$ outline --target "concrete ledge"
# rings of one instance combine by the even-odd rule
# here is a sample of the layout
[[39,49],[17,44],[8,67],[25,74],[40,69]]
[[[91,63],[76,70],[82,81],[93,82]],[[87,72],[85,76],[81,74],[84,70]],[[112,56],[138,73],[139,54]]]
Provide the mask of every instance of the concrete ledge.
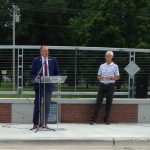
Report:
[[[57,145],[62,146],[64,145],[69,146],[74,145],[85,146],[83,145],[97,146],[101,145],[102,146],[113,146],[117,145],[122,146],[120,145],[133,146],[150,146],[150,124],[112,124],[108,126],[102,124],[94,125],[96,126],[91,126],[87,124],[59,124],[59,128],[56,128],[56,125],[48,125],[51,127],[56,129],[56,131],[55,132],[47,131],[48,132],[43,131],[39,131],[39,133],[35,133],[34,131],[29,130],[31,126],[32,125],[18,124],[9,124],[5,126],[3,125],[5,124],[0,124],[1,127],[0,128],[1,135],[0,136],[0,146],[4,146],[11,145],[15,145],[17,144],[18,146],[24,144],[25,146],[32,145],[42,145],[46,144],[48,146],[53,146]],[[63,128],[65,130],[59,130]]]
[[[112,122],[130,122],[149,123],[150,121],[150,111],[149,106],[150,108],[150,99],[138,99],[132,98],[134,99],[124,98],[114,98],[112,110]],[[89,122],[91,114],[92,114],[95,102],[95,98],[62,98],[58,100],[58,101],[60,105],[58,112],[59,111],[61,115],[61,121],[59,122],[80,122],[85,123]],[[0,98],[0,102],[3,114],[5,113],[10,118],[11,118],[9,122],[15,123],[31,123],[32,121],[32,117],[34,105],[34,98]],[[104,113],[104,108],[103,106],[100,112],[100,116],[99,121],[102,121],[103,111]],[[10,110],[6,109],[5,105],[9,105],[11,106]],[[55,102],[57,102],[57,98],[53,99],[55,98],[51,99]],[[0,122],[8,122],[7,120],[4,120]],[[10,112],[11,110],[11,115],[6,112]],[[7,118],[5,115],[5,119]],[[105,100],[104,103],[105,105]]]
[[18,140],[20,139],[16,140],[0,140],[0,147],[1,145],[3,146],[7,146],[9,142],[9,145],[15,145],[17,144],[18,146],[24,144],[25,146],[32,145],[39,145],[43,144],[41,145],[53,146],[57,145],[58,146],[65,146],[63,145],[68,146],[77,145],[82,146],[80,145],[85,146],[83,145],[89,146],[87,145],[92,146],[103,146],[107,145],[108,146],[112,146],[113,144],[113,139],[111,138],[109,139],[98,139],[94,140],[92,139],[86,140],[80,139],[82,140],[76,139],[77,140],[67,139],[55,139],[47,140],[49,139],[41,140]]
[[[94,104],[96,100],[95,98],[62,98],[58,100],[56,98],[52,98],[52,101],[58,102],[57,101],[62,104]],[[150,98],[146,99],[142,99],[130,98],[114,98],[113,104],[150,104]],[[29,104],[27,103],[32,103],[34,102],[34,98],[0,98],[0,103],[4,103],[21,104],[25,103]],[[104,102],[105,104],[105,101]]]
[[103,139],[95,139],[83,140],[84,139],[78,140],[80,139],[74,140],[65,140],[61,139],[49,140],[31,140],[12,140],[14,139],[8,140],[0,140],[0,146],[8,146],[8,142],[9,144],[9,146],[30,146],[28,145],[32,146],[36,145],[37,146],[46,146],[44,145],[51,146],[75,146],[73,145],[80,146],[113,146],[150,146],[150,139],[129,139],[131,138],[125,139],[121,139],[123,140],[112,138]]

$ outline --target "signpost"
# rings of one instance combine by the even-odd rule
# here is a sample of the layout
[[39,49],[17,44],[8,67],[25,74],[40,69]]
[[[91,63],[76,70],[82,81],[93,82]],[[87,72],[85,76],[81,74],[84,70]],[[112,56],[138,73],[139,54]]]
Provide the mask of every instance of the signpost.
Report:
[[134,77],[136,73],[140,70],[139,66],[133,61],[132,61],[124,68],[125,70],[129,75],[129,84],[128,82],[129,86],[128,85],[129,88],[129,97],[132,97],[133,99],[134,95]]

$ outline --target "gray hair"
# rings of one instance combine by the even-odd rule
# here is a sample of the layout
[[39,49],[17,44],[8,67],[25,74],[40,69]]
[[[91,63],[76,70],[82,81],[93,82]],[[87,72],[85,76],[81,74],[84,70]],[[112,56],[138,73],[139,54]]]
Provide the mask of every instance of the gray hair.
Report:
[[108,55],[114,56],[114,53],[112,51],[108,51],[107,50],[106,55],[110,54]]

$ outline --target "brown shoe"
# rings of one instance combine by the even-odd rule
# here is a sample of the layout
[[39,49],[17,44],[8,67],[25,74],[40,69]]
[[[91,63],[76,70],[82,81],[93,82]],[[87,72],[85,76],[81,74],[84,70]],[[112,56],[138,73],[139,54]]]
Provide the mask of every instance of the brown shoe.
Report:
[[38,128],[38,125],[34,124],[32,129],[34,129]]
[[34,123],[33,128],[29,129],[32,130],[39,128],[37,127],[39,126],[35,124]]

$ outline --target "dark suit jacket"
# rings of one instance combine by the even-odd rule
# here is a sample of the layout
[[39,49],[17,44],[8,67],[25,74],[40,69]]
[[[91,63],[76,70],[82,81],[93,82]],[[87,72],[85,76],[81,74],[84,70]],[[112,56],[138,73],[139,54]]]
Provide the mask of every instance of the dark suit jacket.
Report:
[[[57,61],[58,60],[54,57],[48,57],[49,74],[49,76],[55,76],[60,75],[59,67]],[[32,81],[34,81],[39,72],[40,68],[41,70],[42,64],[42,59],[41,57],[37,57],[33,59],[31,70],[31,77]],[[46,84],[46,90],[53,90],[53,84]],[[34,83],[34,90],[37,90],[38,89],[39,85],[38,83]],[[43,69],[40,74],[40,76],[43,76]]]

